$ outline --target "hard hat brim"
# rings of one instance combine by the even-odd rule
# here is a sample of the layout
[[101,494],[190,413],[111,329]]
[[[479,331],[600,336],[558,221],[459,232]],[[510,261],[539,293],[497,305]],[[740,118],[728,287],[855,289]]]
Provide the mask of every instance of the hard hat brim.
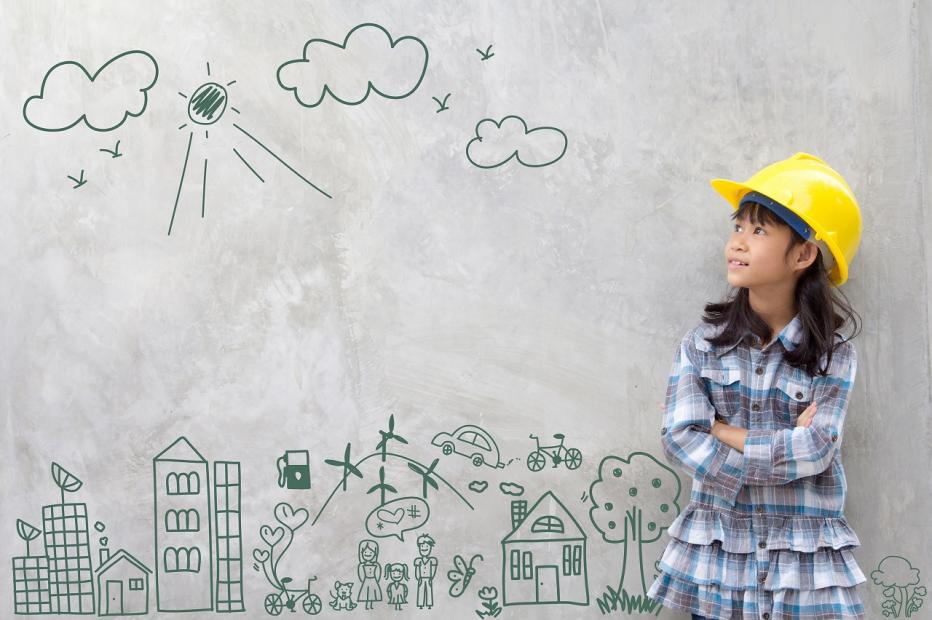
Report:
[[730,203],[736,211],[739,207],[741,197],[753,189],[742,183],[726,179],[717,178],[710,181],[711,186]]

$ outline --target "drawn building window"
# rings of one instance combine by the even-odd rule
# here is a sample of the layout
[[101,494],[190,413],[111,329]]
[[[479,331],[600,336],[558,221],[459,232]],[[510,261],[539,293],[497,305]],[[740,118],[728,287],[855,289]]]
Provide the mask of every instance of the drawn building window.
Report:
[[196,495],[201,492],[201,479],[195,470],[189,473],[177,473],[173,472],[169,473],[165,481],[165,486],[169,495]]
[[200,530],[199,514],[196,509],[181,509],[179,510],[168,510],[165,514],[165,529],[169,532],[195,532]]
[[129,578],[129,590],[134,591],[139,591],[144,589],[143,579],[139,578]]
[[526,579],[533,579],[532,553],[529,551],[525,551],[522,558],[523,570],[523,577]]
[[562,565],[563,575],[565,576],[581,574],[582,560],[582,545],[563,545]]
[[511,580],[519,580],[522,578],[521,573],[521,551],[515,549],[510,552],[510,560]]
[[199,572],[201,564],[200,550],[196,547],[181,547],[177,548],[173,547],[167,547],[164,552],[164,564],[166,573],[177,572]]
[[543,516],[537,519],[536,519],[532,526],[531,531],[535,533],[564,533],[564,526],[562,520],[554,516]]

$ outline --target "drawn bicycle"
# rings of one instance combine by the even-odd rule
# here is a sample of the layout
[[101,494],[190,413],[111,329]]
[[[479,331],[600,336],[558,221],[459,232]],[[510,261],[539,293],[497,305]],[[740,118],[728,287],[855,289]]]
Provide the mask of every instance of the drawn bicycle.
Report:
[[565,434],[557,433],[552,436],[559,441],[556,445],[546,446],[541,446],[539,436],[530,433],[530,438],[535,440],[537,448],[529,454],[526,461],[529,469],[533,472],[541,471],[546,465],[549,459],[553,467],[557,467],[562,462],[569,470],[575,470],[581,465],[582,457],[581,451],[576,448],[568,448],[564,447]]
[[272,585],[277,588],[279,592],[274,592],[267,595],[264,600],[265,611],[273,616],[278,616],[285,608],[294,613],[299,603],[306,614],[314,615],[319,614],[323,606],[319,596],[311,592],[311,583],[317,580],[316,576],[308,579],[307,589],[301,590],[288,587],[292,580],[288,577],[282,577],[279,585],[269,580]]

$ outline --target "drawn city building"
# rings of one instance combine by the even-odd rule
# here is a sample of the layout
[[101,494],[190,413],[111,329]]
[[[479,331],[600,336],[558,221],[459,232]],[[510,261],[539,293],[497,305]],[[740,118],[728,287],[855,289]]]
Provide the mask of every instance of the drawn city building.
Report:
[[13,557],[14,603],[14,614],[47,614],[51,613],[49,569],[48,557],[44,556],[27,556]]
[[87,510],[86,503],[63,503],[43,506],[43,519],[44,541],[48,565],[50,604],[51,613],[68,614],[95,614],[94,582],[91,562]]
[[526,500],[512,501],[512,530],[502,541],[503,556],[502,595],[504,605],[537,604],[564,604],[589,605],[586,543],[587,537],[576,520],[552,492],[546,492],[528,511]]
[[153,459],[155,553],[157,610],[170,612],[191,611],[208,611],[214,608],[210,488],[207,461],[184,437],[180,437]]
[[97,604],[100,616],[117,615],[142,615],[148,613],[149,576],[152,571],[129,553],[120,549],[102,563],[96,571],[96,578],[98,597]]
[[214,498],[216,545],[216,579],[215,596],[217,613],[245,611],[242,582],[242,545],[240,512],[241,506],[240,463],[225,461],[216,461],[214,465]]

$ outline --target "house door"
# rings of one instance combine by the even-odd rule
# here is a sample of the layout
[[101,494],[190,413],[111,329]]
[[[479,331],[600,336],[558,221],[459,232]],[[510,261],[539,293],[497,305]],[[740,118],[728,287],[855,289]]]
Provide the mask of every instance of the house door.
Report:
[[558,570],[556,566],[544,566],[536,566],[537,594],[537,602],[542,603],[554,603],[559,601],[559,593]]
[[105,615],[123,615],[123,581],[111,580],[106,581],[106,608]]

